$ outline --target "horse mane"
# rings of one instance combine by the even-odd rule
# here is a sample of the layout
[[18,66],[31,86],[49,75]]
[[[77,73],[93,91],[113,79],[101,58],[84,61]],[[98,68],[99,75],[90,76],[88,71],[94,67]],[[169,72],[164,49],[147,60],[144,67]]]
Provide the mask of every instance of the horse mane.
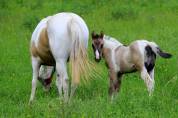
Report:
[[116,39],[112,37],[105,35],[104,36],[104,40],[109,43],[107,44],[111,44],[109,46],[113,45],[111,46],[116,47],[123,45],[122,43],[121,43]]

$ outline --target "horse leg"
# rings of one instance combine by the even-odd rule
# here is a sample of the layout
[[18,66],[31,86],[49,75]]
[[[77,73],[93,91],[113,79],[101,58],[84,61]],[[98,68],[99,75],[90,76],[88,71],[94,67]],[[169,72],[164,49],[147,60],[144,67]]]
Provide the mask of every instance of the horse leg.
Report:
[[[63,85],[64,97],[64,101],[67,102],[68,102],[69,96],[68,91],[69,87],[67,86],[69,86],[69,82],[68,78],[63,78]],[[66,71],[66,73],[67,73],[67,72]]]
[[109,77],[110,82],[109,86],[109,90],[108,91],[110,96],[112,96],[113,93],[115,89],[114,87],[114,83],[112,79],[110,78]]
[[37,59],[37,58],[32,57],[32,64],[33,74],[32,85],[31,94],[29,102],[29,104],[31,104],[33,100],[35,95],[36,87],[38,76],[40,64],[38,60]]
[[141,78],[145,81],[149,94],[150,95],[151,95],[154,85],[154,83],[147,71],[145,67],[143,67],[143,69],[141,71]]
[[115,71],[111,70],[110,70],[109,74],[110,84],[109,90],[109,94],[111,97],[112,99],[113,97],[113,93],[117,92],[116,91],[115,86],[117,82],[117,75]]
[[56,85],[58,89],[59,96],[62,97],[62,81],[60,73],[57,72],[56,75]]
[[77,84],[72,81],[71,86],[70,98],[70,102],[74,94],[77,87]]
[[153,84],[152,93],[154,90],[154,83],[155,85],[154,76],[154,67],[149,73],[150,76],[153,82]]
[[117,77],[117,81],[115,83],[115,91],[118,92],[120,91],[121,81],[122,78],[122,74],[118,72]]
[[56,82],[58,89],[60,97],[62,94],[62,89],[63,87],[64,95],[64,100],[65,102],[68,101],[68,76],[66,67],[66,63],[65,60],[58,60],[60,61],[56,61],[56,66],[57,78]]

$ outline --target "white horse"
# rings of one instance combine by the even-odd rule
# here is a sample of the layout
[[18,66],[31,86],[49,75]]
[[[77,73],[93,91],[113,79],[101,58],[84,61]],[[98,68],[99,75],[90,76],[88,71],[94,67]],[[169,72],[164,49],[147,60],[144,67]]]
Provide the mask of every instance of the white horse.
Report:
[[37,80],[39,73],[39,69],[41,65],[55,66],[57,78],[56,79],[56,83],[58,90],[60,96],[62,96],[62,90],[64,93],[64,100],[67,101],[68,99],[68,76],[66,64],[69,60],[71,65],[72,79],[71,92],[70,97],[72,96],[75,90],[77,85],[80,81],[81,74],[87,74],[88,65],[87,56],[87,50],[89,34],[88,28],[86,24],[83,19],[79,16],[73,13],[67,13],[63,12],[52,16],[50,16],[41,20],[35,29],[32,35],[30,51],[31,51],[32,67],[33,71],[32,86],[31,94],[29,102],[31,103],[33,101],[35,94],[37,84]]

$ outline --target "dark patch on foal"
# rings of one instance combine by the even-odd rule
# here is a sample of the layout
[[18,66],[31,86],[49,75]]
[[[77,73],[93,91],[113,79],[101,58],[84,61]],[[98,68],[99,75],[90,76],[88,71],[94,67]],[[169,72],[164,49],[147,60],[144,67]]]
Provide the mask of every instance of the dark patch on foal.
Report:
[[150,73],[153,69],[155,65],[156,55],[153,51],[151,47],[148,45],[145,47],[146,52],[147,60],[144,64],[146,68],[148,73]]

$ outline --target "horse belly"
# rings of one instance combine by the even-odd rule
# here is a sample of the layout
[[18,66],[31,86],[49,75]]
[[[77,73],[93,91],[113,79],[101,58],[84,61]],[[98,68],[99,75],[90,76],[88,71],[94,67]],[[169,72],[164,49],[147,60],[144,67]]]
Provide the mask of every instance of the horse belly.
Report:
[[117,57],[116,55],[117,63],[118,67],[120,68],[120,72],[125,73],[127,73],[135,71],[135,67],[133,63],[131,62],[131,58],[130,54],[129,49],[128,47],[121,47],[116,53]]

